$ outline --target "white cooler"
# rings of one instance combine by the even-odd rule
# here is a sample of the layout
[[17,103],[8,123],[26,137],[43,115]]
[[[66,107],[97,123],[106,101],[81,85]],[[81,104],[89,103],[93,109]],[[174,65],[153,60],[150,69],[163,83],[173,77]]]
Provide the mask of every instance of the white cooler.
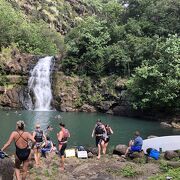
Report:
[[87,151],[77,151],[77,157],[80,158],[88,158],[88,156]]

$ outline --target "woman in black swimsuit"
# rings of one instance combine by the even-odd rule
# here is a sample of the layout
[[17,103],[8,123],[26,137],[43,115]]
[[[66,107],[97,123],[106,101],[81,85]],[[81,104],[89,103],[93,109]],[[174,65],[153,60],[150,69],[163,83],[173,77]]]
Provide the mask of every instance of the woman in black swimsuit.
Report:
[[10,136],[8,141],[7,142],[3,147],[1,150],[4,151],[12,142],[14,139],[16,149],[15,166],[15,172],[17,180],[20,180],[20,166],[22,162],[23,164],[23,171],[22,180],[25,180],[26,178],[28,168],[29,160],[29,156],[31,151],[28,144],[28,140],[35,142],[35,141],[31,134],[27,132],[24,131],[25,125],[23,121],[18,121],[16,125],[16,131],[13,131]]

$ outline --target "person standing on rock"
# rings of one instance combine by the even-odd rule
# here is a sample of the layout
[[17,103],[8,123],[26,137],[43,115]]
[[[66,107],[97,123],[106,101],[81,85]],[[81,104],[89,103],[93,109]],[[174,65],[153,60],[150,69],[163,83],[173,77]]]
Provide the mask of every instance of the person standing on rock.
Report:
[[40,129],[40,124],[36,124],[36,128],[34,132],[33,133],[33,137],[35,140],[36,141],[34,147],[34,155],[36,166],[39,166],[40,165],[41,149],[43,142],[43,140],[45,140],[45,144],[47,144],[46,136],[44,134],[43,130]]
[[27,175],[28,168],[29,162],[29,158],[31,151],[31,150],[29,147],[28,141],[31,140],[29,141],[35,142],[35,140],[32,135],[28,132],[25,132],[24,130],[25,126],[24,121],[18,121],[16,124],[16,131],[13,131],[10,136],[9,139],[6,143],[1,150],[2,151],[4,151],[12,142],[14,139],[16,149],[15,160],[15,171],[16,179],[18,180],[22,179],[20,177],[20,167],[21,163],[23,163],[23,167],[22,180],[25,180]]
[[100,159],[101,155],[101,149],[103,149],[104,145],[104,141],[103,134],[107,133],[106,132],[106,131],[105,127],[101,121],[102,120],[97,120],[97,121],[92,133],[92,137],[94,137],[95,135],[96,145],[98,148],[98,154],[97,159]]
[[135,135],[134,140],[132,140],[129,142],[129,146],[126,151],[125,154],[125,155],[122,156],[125,157],[129,154],[127,153],[134,152],[140,152],[142,150],[143,140],[141,136],[140,137],[140,133],[141,132],[137,131],[133,134]]
[[113,131],[111,127],[107,124],[106,123],[105,128],[106,130],[104,134],[103,135],[103,139],[104,143],[103,148],[103,154],[106,154],[107,147],[110,139],[110,135],[113,134]]
[[61,129],[59,133],[57,133],[57,135],[59,146],[59,154],[61,159],[60,162],[60,169],[63,170],[64,170],[64,158],[66,157],[64,157],[66,146],[67,148],[67,140],[70,136],[70,134],[68,130],[68,129],[65,128],[65,124],[61,123],[59,124]]

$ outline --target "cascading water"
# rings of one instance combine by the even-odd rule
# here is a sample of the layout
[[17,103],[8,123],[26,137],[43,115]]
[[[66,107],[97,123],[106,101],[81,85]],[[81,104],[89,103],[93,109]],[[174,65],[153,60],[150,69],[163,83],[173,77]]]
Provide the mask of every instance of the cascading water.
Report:
[[[51,68],[53,57],[47,56],[47,57],[39,59],[38,63],[36,65],[30,73],[31,75],[28,82],[29,96],[30,100],[29,103],[29,107],[28,107],[30,110],[45,111],[51,110],[51,104],[52,98],[51,85],[50,78],[51,72]],[[32,102],[31,98],[30,93],[32,92],[34,96],[34,99]],[[34,101],[34,106],[33,103],[32,103]]]

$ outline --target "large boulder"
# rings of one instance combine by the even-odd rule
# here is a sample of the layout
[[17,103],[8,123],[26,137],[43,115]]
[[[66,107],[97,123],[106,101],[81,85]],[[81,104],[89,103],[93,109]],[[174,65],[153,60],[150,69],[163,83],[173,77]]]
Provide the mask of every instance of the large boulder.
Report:
[[180,129],[180,123],[178,121],[177,123],[173,122],[171,124],[173,128]]
[[86,150],[88,153],[89,155],[89,152],[93,154],[93,155],[97,155],[98,153],[98,148],[90,147],[88,148],[86,148]]
[[3,158],[5,159],[0,159],[0,179],[5,180],[13,180],[14,168],[14,162],[10,159],[12,158]]
[[104,101],[100,102],[100,105],[98,107],[98,108],[101,112],[105,112],[109,111],[111,107],[112,107],[115,102],[116,101]]
[[117,145],[113,152],[113,154],[124,155],[128,147],[127,146],[127,145],[126,145],[121,144]]
[[160,125],[164,127],[171,128],[172,126],[172,125],[166,122],[161,122]]
[[81,107],[81,111],[84,112],[96,112],[96,111],[95,107],[87,104],[85,104]]
[[143,158],[144,157],[144,153],[143,150],[139,152],[134,152],[129,155],[130,158],[132,159],[139,158]]
[[166,151],[164,155],[164,158],[168,160],[170,160],[174,158],[179,157],[179,154],[177,152],[173,151]]

